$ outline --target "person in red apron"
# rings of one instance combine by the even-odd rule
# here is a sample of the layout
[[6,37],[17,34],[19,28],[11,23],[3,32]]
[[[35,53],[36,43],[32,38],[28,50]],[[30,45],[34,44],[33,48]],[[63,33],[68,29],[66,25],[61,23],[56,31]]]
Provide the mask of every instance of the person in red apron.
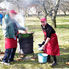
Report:
[[26,28],[20,26],[13,18],[17,13],[13,10],[10,10],[10,12],[8,16],[7,14],[4,18],[2,26],[3,33],[5,37],[5,50],[6,48],[4,58],[3,57],[3,62],[0,62],[1,63],[8,65],[10,65],[10,62],[15,62],[17,60],[14,60],[14,58],[17,46],[17,37],[19,32],[17,31],[20,29],[25,31],[26,34],[27,32]]
[[[2,26],[2,30],[5,38],[5,54],[3,60],[3,62],[0,62],[1,63],[8,65],[10,65],[9,60],[11,61],[14,61],[14,57],[17,45],[17,37],[15,33],[13,22],[12,22],[10,17],[8,17],[10,16],[6,14],[3,20]],[[17,30],[18,31],[17,27],[15,26]],[[11,60],[10,59],[11,57]]]
[[44,53],[47,53],[48,54],[48,58],[47,61],[50,62],[50,55],[52,55],[54,61],[52,65],[53,66],[55,66],[57,63],[56,56],[59,56],[60,54],[59,46],[58,43],[57,36],[54,29],[47,23],[46,18],[43,18],[39,21],[41,21],[41,26],[44,34],[44,38],[45,42],[43,46],[42,47],[44,51]]

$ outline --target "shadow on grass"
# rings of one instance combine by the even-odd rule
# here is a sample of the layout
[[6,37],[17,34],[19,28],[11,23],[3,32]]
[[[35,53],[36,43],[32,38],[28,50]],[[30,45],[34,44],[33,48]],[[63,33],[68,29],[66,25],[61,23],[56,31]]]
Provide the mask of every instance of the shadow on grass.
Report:
[[[41,25],[29,25],[27,26],[29,30],[36,30],[34,29],[38,30],[42,30]],[[69,24],[60,24],[62,25],[57,25],[57,28],[64,28],[69,29]]]
[[57,25],[57,28],[64,28],[69,29],[69,24],[64,24],[60,25]]
[[69,47],[65,47],[64,45],[61,46],[60,44],[60,56],[57,56],[57,59],[58,65],[57,65],[54,67],[52,68],[69,68],[69,65],[66,65],[65,62],[69,62]]
[[[60,56],[57,56],[57,60],[58,64],[52,68],[69,68],[69,66],[65,64],[65,62],[69,62],[69,55],[68,51],[69,53],[68,46],[67,48],[63,49],[65,48],[60,48]],[[48,63],[42,64],[38,62],[38,58],[36,58],[34,61],[30,60],[26,60],[18,61],[17,64],[24,64],[29,65],[29,64],[34,67],[40,68],[42,67],[44,69],[43,66],[50,67],[50,66],[52,63]],[[35,55],[37,57],[38,53],[34,53],[34,57]],[[53,59],[51,55],[51,61],[53,62]],[[31,54],[27,56],[32,56],[32,54]],[[19,55],[17,54],[16,54],[17,56]],[[35,69],[36,68],[34,68],[34,69]]]
[[29,25],[26,27],[29,27],[29,29],[41,29],[41,25]]

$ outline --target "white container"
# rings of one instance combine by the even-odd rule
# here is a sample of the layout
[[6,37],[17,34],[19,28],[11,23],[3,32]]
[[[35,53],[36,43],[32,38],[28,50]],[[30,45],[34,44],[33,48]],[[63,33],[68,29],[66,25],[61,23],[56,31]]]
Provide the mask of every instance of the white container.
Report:
[[46,63],[47,62],[47,58],[48,54],[43,53],[39,53],[38,56],[38,62],[42,63]]

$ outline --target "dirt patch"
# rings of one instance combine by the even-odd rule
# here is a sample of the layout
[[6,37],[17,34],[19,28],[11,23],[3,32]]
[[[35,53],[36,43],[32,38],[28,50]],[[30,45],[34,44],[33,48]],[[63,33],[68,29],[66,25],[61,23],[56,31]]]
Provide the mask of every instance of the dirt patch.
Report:
[[2,60],[4,56],[4,52],[0,52],[0,62]]
[[4,54],[4,52],[0,52],[0,54]]

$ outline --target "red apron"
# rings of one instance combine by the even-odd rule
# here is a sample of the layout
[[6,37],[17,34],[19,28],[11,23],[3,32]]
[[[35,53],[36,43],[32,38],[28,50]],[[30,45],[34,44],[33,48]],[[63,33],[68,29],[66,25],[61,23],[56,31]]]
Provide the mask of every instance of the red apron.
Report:
[[[48,53],[46,54],[51,55],[55,56],[60,55],[59,47],[57,37],[58,36],[54,33],[53,35],[52,33],[50,40],[46,46],[45,47],[44,53]],[[46,35],[46,32],[44,30],[43,32],[44,34],[47,39]],[[46,39],[45,40],[46,42]]]
[[17,46],[17,36],[14,40],[14,38],[5,38],[5,49],[16,48]]

